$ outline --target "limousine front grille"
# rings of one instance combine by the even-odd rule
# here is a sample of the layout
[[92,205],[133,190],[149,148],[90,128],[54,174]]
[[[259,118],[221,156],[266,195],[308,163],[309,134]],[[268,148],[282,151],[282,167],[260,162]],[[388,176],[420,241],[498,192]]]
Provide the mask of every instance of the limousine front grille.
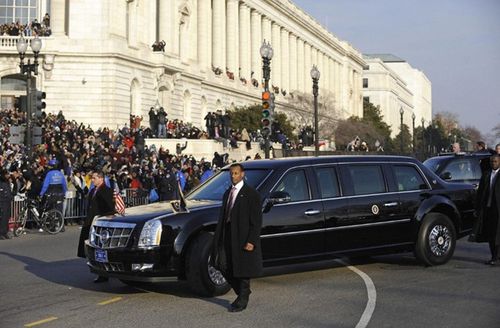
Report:
[[103,249],[111,249],[115,248],[126,247],[128,243],[134,228],[135,224],[124,223],[118,222],[112,222],[108,221],[100,222],[99,221],[93,225],[90,235],[90,243],[95,247]]
[[124,272],[125,270],[124,264],[122,263],[104,263],[95,261],[91,261],[91,263],[93,266],[105,271],[110,272]]

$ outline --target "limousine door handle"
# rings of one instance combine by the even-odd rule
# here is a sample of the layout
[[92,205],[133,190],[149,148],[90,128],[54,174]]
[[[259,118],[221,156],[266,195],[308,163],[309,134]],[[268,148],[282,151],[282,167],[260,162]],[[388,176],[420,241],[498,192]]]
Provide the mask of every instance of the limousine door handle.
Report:
[[393,207],[398,205],[398,202],[391,202],[390,203],[386,203],[385,202],[384,207]]
[[315,215],[319,214],[321,212],[318,210],[308,210],[303,213],[308,216]]

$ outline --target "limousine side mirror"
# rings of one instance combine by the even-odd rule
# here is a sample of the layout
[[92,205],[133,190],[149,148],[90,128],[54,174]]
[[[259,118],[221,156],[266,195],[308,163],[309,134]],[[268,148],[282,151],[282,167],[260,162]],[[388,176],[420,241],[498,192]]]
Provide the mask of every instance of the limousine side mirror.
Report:
[[269,212],[273,205],[286,203],[291,201],[291,197],[289,193],[282,191],[276,191],[271,193],[267,199],[265,200],[263,208],[263,213],[265,213]]
[[270,194],[269,199],[273,204],[279,204],[286,203],[291,201],[291,197],[290,194],[284,191],[275,191]]
[[440,177],[444,180],[451,180],[452,178],[452,176],[450,172],[444,172]]

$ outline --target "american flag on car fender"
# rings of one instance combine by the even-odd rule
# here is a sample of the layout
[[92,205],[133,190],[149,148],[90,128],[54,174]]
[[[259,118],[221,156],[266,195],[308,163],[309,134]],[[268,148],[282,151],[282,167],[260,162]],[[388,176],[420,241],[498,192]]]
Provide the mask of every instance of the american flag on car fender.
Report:
[[116,212],[120,214],[121,215],[125,215],[125,204],[123,200],[123,199],[119,193],[115,191],[114,194],[115,208]]
[[175,213],[180,212],[184,212],[189,213],[189,209],[187,209],[187,208],[184,196],[179,182],[177,184],[178,197],[180,198],[178,200],[174,200],[170,202],[171,205],[174,212]]

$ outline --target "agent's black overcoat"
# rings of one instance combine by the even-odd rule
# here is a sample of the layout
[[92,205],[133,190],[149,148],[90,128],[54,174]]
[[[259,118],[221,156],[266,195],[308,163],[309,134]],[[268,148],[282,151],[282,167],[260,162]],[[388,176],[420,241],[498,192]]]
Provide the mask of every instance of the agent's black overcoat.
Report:
[[490,191],[490,184],[491,170],[483,173],[479,185],[476,202],[476,210],[479,214],[477,223],[475,224],[480,226],[479,232],[476,238],[476,242],[487,242],[495,240],[496,245],[500,245],[500,220],[499,216],[500,210],[500,173],[498,173],[492,189],[492,207],[494,210],[486,214],[486,206]]
[[[230,221],[231,221],[232,251],[233,276],[237,278],[251,278],[260,276],[262,273],[262,252],[261,248],[260,235],[262,223],[261,199],[259,193],[245,183],[238,194],[232,209]],[[223,236],[225,212],[227,202],[230,188],[224,194],[217,227],[214,239],[214,244],[212,258],[217,258],[224,247],[223,242]],[[254,250],[250,252],[243,249],[247,242],[255,246]]]
[[85,251],[84,244],[85,240],[89,238],[90,227],[95,216],[111,215],[116,213],[113,195],[113,190],[107,186],[103,183],[94,193],[95,188],[90,191],[88,195],[88,210],[86,218],[82,227],[79,241],[78,250],[78,256],[85,258]]

